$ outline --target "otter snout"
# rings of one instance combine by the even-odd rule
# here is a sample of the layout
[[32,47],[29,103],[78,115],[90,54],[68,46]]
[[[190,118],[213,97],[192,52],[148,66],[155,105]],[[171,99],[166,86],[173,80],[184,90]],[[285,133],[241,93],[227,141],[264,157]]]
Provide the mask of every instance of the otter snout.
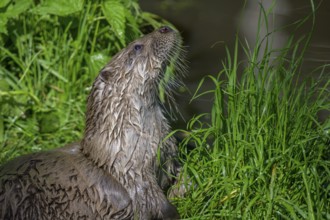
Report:
[[163,34],[171,32],[173,32],[173,28],[172,30],[171,28],[167,26],[164,26],[160,28],[159,31],[159,32]]

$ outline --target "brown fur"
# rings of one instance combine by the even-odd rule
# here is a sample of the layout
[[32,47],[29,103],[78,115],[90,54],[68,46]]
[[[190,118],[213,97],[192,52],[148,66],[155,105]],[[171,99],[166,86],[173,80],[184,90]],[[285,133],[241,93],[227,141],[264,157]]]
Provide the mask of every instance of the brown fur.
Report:
[[[86,127],[84,136],[82,141],[59,149],[27,155],[14,159],[0,168],[0,219],[177,219],[179,216],[174,206],[169,203],[162,190],[168,186],[173,180],[172,176],[178,172],[178,166],[176,160],[177,149],[174,139],[170,138],[163,142],[164,138],[169,134],[170,128],[157,99],[157,90],[159,81],[169,60],[180,52],[180,36],[174,31],[166,26],[133,42],[115,56],[101,71],[94,83],[88,100],[86,118]],[[160,161],[156,158],[160,152]]]

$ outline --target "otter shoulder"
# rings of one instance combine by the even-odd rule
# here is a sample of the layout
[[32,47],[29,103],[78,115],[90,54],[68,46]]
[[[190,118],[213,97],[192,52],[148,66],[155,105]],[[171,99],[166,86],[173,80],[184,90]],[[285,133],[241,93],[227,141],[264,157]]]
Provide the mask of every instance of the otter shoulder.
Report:
[[[125,219],[131,212],[132,203],[129,195],[124,187],[114,178],[108,173],[97,167],[81,153],[79,143],[75,143],[64,147],[53,150],[26,155],[16,158],[3,165],[0,169],[0,210],[1,208],[1,201],[12,201],[16,193],[21,198],[25,197],[27,202],[32,202],[36,197],[40,203],[44,203],[43,207],[47,207],[49,202],[57,202],[63,206],[63,213],[82,213],[82,209],[86,216],[94,217],[99,216],[114,218]],[[72,204],[76,204],[68,210],[65,209]],[[34,193],[31,194],[31,189]]]

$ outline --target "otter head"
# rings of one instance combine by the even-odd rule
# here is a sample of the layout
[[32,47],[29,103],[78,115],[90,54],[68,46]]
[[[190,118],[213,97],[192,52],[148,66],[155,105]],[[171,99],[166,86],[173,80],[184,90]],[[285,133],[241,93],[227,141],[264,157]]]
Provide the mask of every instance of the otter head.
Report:
[[[101,71],[100,76],[105,83],[110,83],[115,81],[119,82],[123,82],[123,84],[127,83],[127,79],[132,81],[129,85],[146,86],[150,83],[157,83],[162,76],[168,64],[172,61],[179,57],[181,50],[181,39],[178,33],[170,27],[165,26],[132,42],[124,49],[115,56],[112,59],[108,65]],[[117,81],[119,77],[121,80]]]

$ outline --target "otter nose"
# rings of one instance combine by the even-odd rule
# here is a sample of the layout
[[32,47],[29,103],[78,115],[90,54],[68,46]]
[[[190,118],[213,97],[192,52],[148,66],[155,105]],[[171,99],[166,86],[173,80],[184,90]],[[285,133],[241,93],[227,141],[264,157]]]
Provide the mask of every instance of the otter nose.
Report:
[[173,31],[173,29],[171,29],[171,28],[167,26],[164,26],[160,28],[159,31],[159,32],[163,34],[168,33]]

